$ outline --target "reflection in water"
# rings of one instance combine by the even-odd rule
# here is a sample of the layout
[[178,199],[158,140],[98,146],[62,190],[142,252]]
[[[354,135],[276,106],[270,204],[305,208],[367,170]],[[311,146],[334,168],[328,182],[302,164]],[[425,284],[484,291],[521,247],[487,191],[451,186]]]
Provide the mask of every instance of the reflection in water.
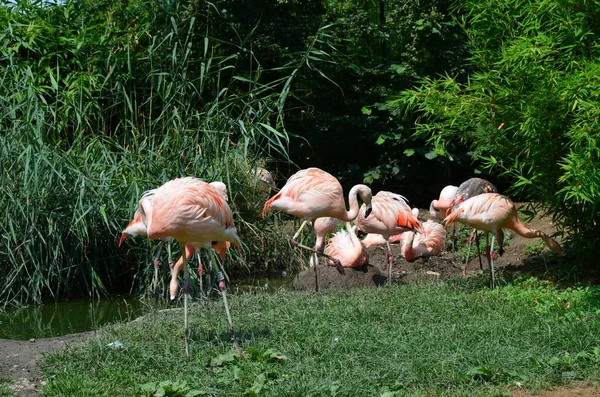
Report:
[[[84,300],[63,302],[12,309],[4,312],[0,310],[0,338],[24,340],[32,338],[45,338],[95,330],[106,324],[130,321],[150,311],[162,309],[170,307],[166,298],[152,298],[142,299],[129,296],[127,297],[116,297],[90,301]],[[282,289],[289,289],[292,281],[292,276],[277,278],[270,278],[234,280],[228,288],[229,292],[234,294],[245,293],[269,293]],[[219,296],[216,291],[212,296]]]
[[105,324],[133,320],[148,310],[149,302],[131,297],[123,298],[114,297],[100,300],[88,301],[70,301],[34,306],[28,306],[0,313],[0,338],[17,339],[44,338],[94,330]]

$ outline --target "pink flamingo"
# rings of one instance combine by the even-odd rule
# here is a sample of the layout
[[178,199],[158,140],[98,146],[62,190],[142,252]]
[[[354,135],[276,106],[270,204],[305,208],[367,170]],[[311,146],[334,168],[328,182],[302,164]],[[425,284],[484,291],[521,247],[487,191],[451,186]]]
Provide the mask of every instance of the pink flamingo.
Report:
[[[350,190],[348,199],[350,207],[349,212],[346,208],[342,187],[338,180],[330,174],[318,168],[307,168],[299,171],[290,177],[283,188],[265,203],[262,213],[263,218],[272,209],[277,209],[304,220],[290,241],[294,245],[313,252],[313,258],[315,265],[315,288],[318,292],[318,264],[317,254],[328,257],[316,248],[311,248],[301,244],[296,240],[304,226],[309,222],[314,223],[317,218],[326,217],[336,218],[345,222],[350,222],[357,218],[359,208],[357,196],[366,204],[365,217],[371,212],[371,202],[372,194],[370,188],[363,184],[356,185]],[[338,269],[342,268],[339,259],[329,257]]]
[[449,209],[450,204],[453,200],[459,187],[451,185],[448,185],[442,189],[438,200],[433,200],[430,205],[430,216],[433,218],[441,221],[445,218],[447,210]]
[[365,233],[376,233],[382,235],[386,242],[387,263],[388,271],[388,284],[391,284],[391,269],[393,261],[393,254],[389,242],[391,236],[410,230],[415,230],[421,233],[423,232],[423,228],[421,224],[411,211],[403,196],[393,193],[385,191],[379,191],[372,199],[372,215],[367,218],[365,205],[361,208],[355,222],[359,229]]
[[357,229],[357,226],[351,226],[348,222],[347,229],[351,231],[343,230],[343,229],[333,234],[333,236],[329,239],[325,248],[325,253],[332,257],[338,258],[340,260],[342,267],[360,267],[365,265],[368,261],[368,253],[366,248],[362,244],[356,233]]
[[[155,190],[152,198],[143,196],[139,203],[139,211],[146,229],[147,235],[150,239],[161,239],[171,237],[180,243],[182,250],[186,254],[182,256],[184,273],[184,313],[185,345],[186,355],[189,356],[189,330],[187,318],[189,293],[189,277],[187,267],[188,245],[203,244],[214,241],[221,242],[229,242],[240,249],[241,243],[234,225],[232,213],[225,199],[209,184],[197,178],[191,177],[173,179]],[[220,285],[229,324],[237,350],[241,351],[233,330],[233,325],[227,302],[224,285]]]
[[411,231],[404,232],[402,235],[402,254],[406,260],[412,260],[418,257],[436,256],[441,254],[446,238],[446,230],[441,224],[429,220],[421,224],[423,225],[423,234],[418,234]]
[[[198,252],[199,272],[200,281],[202,277],[202,264],[200,260],[199,251],[202,247],[206,249],[212,248],[219,252],[224,260],[226,249],[229,245],[222,242],[206,242],[202,244],[197,243],[189,244],[185,248],[186,259],[189,260],[195,252]],[[174,302],[178,288],[177,278],[183,266],[183,256],[178,260],[176,264],[173,264],[171,253],[171,247],[172,237],[168,237],[161,240],[167,243],[168,259],[169,266],[171,270],[170,295],[171,302]],[[118,244],[119,248],[127,236],[147,236],[147,228],[142,218],[139,207],[135,211],[134,217],[123,231]],[[218,181],[214,181],[209,184],[223,197],[225,201],[228,201],[227,189],[225,183]],[[154,260],[154,276],[153,280],[154,290],[156,290],[158,281],[158,277],[159,257],[163,246],[161,245]],[[148,205],[152,205],[157,188],[143,193],[141,198],[147,200]]]
[[316,236],[315,249],[318,251],[323,251],[325,239],[326,235],[335,232],[337,226],[340,222],[340,220],[336,218],[328,217],[317,218],[314,222],[313,227],[315,231]]
[[[460,185],[457,190],[452,201],[449,204],[445,216],[448,216],[452,211],[453,207],[470,198],[485,193],[498,193],[497,188],[490,182],[484,179],[475,177],[467,180]],[[483,269],[483,265],[481,259],[481,255],[479,245],[479,237],[477,233],[477,229],[474,229],[468,241],[467,257],[461,275],[466,276],[466,268],[468,264],[470,255],[470,250],[474,239],[475,239],[479,261],[480,269]],[[486,249],[489,250],[489,244],[488,233],[486,233]],[[455,239],[455,231],[454,229],[453,242]]]
[[[503,251],[502,245],[504,236],[501,229],[508,229],[512,230],[519,235],[525,238],[541,238],[552,251],[564,256],[564,252],[558,242],[551,238],[545,233],[539,230],[533,230],[528,228],[520,222],[515,205],[508,197],[495,193],[484,193],[470,198],[455,206],[451,214],[444,219],[448,226],[454,222],[459,222],[482,231],[494,233],[499,247],[499,254],[502,255]],[[488,260],[490,264],[490,288],[493,289],[495,285],[495,281],[493,261],[494,243],[494,239],[491,240],[491,247],[488,256]]]

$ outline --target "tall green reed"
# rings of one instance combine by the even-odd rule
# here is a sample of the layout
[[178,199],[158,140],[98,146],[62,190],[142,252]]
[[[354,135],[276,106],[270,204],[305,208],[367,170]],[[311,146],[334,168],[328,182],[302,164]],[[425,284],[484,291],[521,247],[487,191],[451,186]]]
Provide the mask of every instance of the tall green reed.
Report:
[[[2,305],[105,293],[128,286],[138,292],[148,280],[147,266],[154,243],[138,240],[116,249],[117,238],[132,215],[142,192],[178,176],[193,175],[209,180],[221,180],[228,184],[232,209],[244,243],[243,255],[234,254],[230,263],[235,271],[297,269],[301,262],[280,230],[282,223],[271,224],[259,218],[260,209],[268,196],[255,188],[254,170],[269,157],[287,160],[289,138],[282,121],[294,78],[307,63],[306,53],[292,58],[289,64],[272,72],[272,79],[263,82],[256,71],[248,68],[256,56],[247,49],[248,36],[235,44],[210,36],[213,20],[221,17],[208,6],[202,23],[181,4],[177,10],[123,28],[112,8],[89,13],[91,9],[71,1],[59,6],[22,2],[0,8],[2,46],[0,50],[0,150],[2,165],[0,207],[0,273],[2,277],[0,300]],[[151,1],[136,4],[159,13]]]

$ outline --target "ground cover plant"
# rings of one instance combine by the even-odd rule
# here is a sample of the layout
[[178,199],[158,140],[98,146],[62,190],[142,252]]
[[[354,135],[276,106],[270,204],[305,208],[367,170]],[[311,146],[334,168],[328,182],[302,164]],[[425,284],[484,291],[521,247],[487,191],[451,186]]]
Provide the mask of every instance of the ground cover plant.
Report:
[[404,395],[499,395],[513,389],[523,388],[533,391],[582,379],[597,379],[600,374],[600,309],[598,289],[593,287],[558,289],[555,285],[532,278],[519,280],[492,291],[485,287],[486,277],[471,277],[451,282],[427,283],[376,289],[368,288],[314,294],[281,290],[273,294],[242,294],[230,298],[237,329],[245,353],[240,356],[233,349],[220,300],[193,304],[191,322],[192,358],[184,359],[182,314],[179,310],[152,313],[137,321],[108,327],[82,345],[46,356],[40,363],[47,383],[44,396],[87,395],[127,396],[174,395],[257,395],[266,396],[289,395],[399,396]]

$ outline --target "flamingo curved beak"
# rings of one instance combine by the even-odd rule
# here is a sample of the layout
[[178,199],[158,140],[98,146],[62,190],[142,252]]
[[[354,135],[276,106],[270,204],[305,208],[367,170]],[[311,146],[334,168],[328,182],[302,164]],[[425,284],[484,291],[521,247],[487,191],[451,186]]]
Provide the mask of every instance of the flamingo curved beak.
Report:
[[127,234],[126,233],[122,233],[121,237],[120,238],[118,243],[118,247],[120,247],[127,236]]
[[368,203],[370,204],[367,204],[365,212],[365,218],[369,216],[372,211],[372,204]]

